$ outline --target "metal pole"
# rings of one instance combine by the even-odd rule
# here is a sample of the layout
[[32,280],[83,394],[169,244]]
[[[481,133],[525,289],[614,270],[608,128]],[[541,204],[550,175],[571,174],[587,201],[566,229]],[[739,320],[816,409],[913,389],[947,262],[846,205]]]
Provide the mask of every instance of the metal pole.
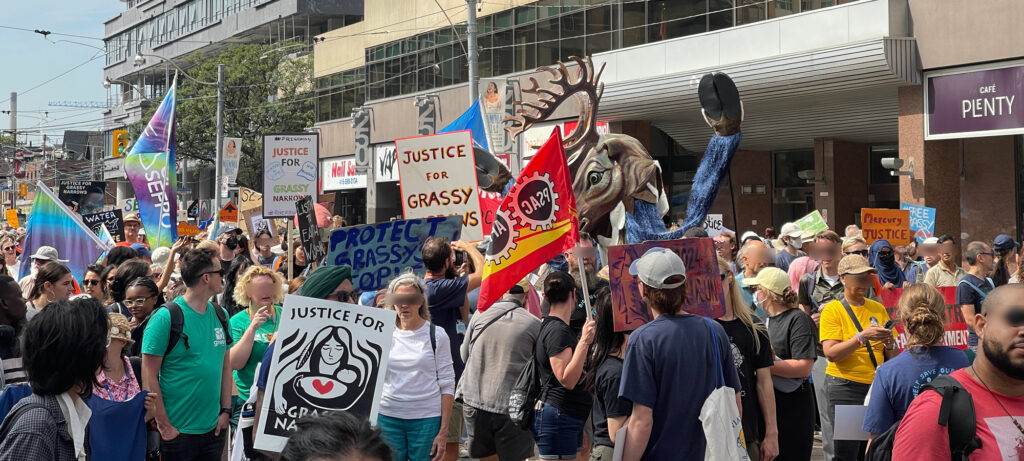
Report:
[[223,78],[224,64],[218,64],[217,93],[216,131],[215,178],[214,203],[214,212],[218,212],[221,208],[222,167],[223,133]]
[[467,12],[468,60],[468,65],[470,105],[476,102],[478,98],[478,61],[479,55],[478,51],[477,38],[476,5],[476,0],[467,0],[468,7]]

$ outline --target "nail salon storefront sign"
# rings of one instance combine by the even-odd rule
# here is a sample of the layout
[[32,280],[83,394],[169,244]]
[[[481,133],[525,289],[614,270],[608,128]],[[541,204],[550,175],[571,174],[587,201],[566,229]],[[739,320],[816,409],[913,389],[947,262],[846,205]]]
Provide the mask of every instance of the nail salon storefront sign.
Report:
[[323,192],[353,189],[365,189],[367,184],[367,174],[357,174],[355,155],[322,160],[321,167],[321,181]]
[[1024,61],[1015,61],[930,72],[925,72],[925,139],[934,140],[1024,134]]

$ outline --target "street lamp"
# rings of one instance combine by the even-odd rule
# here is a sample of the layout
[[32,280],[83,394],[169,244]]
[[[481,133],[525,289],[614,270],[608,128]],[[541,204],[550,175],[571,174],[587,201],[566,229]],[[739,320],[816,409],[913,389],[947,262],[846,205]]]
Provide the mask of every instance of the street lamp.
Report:
[[115,83],[124,84],[138,92],[141,99],[145,100],[150,101],[146,96],[141,89],[136,87],[132,84],[126,81],[116,79],[112,80],[106,77],[105,77],[102,84],[105,89],[109,89],[112,84]]
[[223,78],[224,64],[218,64],[217,82],[207,82],[201,81],[191,76],[173,61],[156,55],[143,54],[139,53],[133,58],[133,62],[136,67],[145,65],[147,56],[155,58],[170,64],[178,70],[182,75],[198,84],[209,86],[216,86],[217,92],[216,131],[215,174],[214,210],[220,210],[221,206],[221,192],[223,178],[222,173],[223,125]]

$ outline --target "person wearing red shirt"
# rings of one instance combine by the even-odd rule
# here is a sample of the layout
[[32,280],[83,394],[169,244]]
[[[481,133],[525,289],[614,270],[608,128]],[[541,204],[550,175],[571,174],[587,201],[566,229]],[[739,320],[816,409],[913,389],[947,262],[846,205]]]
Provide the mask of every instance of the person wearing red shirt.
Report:
[[[987,296],[981,312],[975,316],[975,327],[982,346],[972,366],[955,371],[950,376],[958,381],[971,395],[975,409],[976,435],[982,446],[969,454],[968,460],[1024,460],[1024,301],[1024,284],[1008,284],[995,289]],[[892,460],[909,461],[945,461],[951,459],[947,428],[938,424],[941,396],[933,391],[924,391],[912,402],[897,431],[892,454]]]

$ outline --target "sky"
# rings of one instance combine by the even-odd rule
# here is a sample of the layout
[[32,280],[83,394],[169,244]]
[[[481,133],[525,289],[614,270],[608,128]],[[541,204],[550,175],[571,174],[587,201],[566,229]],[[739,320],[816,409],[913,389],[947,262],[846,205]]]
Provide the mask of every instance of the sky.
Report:
[[[47,106],[50,101],[105,101],[107,92],[102,86],[104,57],[98,48],[103,48],[104,21],[115,16],[126,8],[126,4],[118,0],[2,0],[0,8],[0,69],[0,110],[10,110],[9,96],[12,91],[18,92],[18,130],[41,130],[40,134],[29,135],[28,140],[38,146],[44,132],[51,139],[61,136],[65,129],[86,130],[102,128],[102,110]],[[8,27],[46,30],[54,33],[49,36],[50,42],[41,35],[30,31],[13,30]],[[0,113],[0,130],[10,129],[9,114]],[[69,70],[67,74],[36,88],[32,88]],[[90,38],[59,36],[55,33],[78,35]]]

